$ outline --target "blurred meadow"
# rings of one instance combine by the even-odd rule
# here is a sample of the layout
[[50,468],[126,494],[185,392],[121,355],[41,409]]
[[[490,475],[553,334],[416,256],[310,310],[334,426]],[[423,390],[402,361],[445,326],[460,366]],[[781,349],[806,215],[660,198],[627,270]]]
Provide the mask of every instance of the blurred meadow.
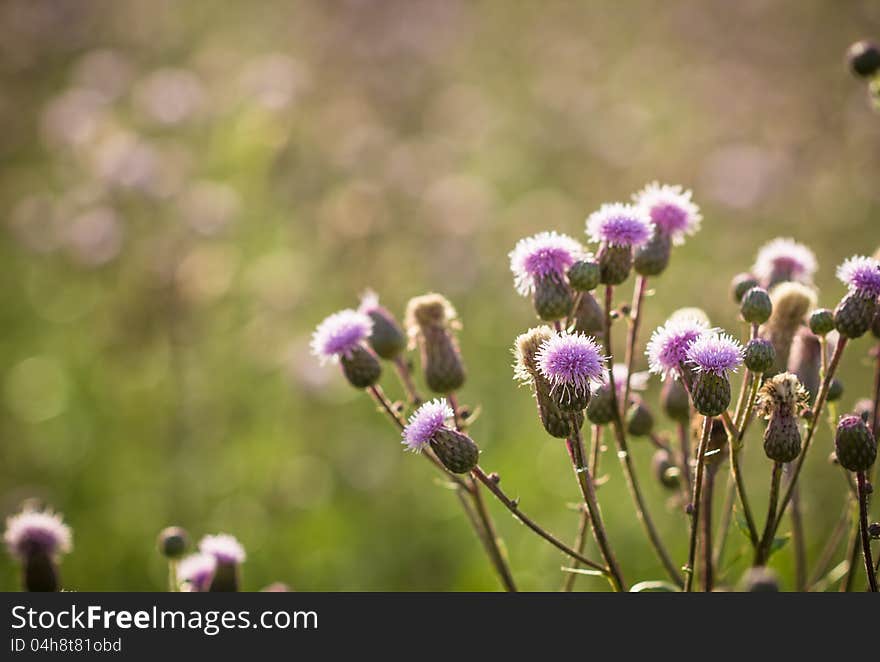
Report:
[[[483,450],[481,461],[538,521],[567,541],[575,537],[578,494],[563,444],[542,432],[530,393],[512,382],[512,340],[535,322],[530,303],[514,293],[507,255],[519,237],[552,229],[583,238],[583,219],[604,201],[622,200],[653,179],[691,187],[704,215],[703,230],[676,252],[647,303],[642,340],[677,307],[703,306],[715,324],[742,335],[728,290],[732,275],[748,269],[759,246],[777,236],[793,236],[816,250],[821,305],[833,307],[844,292],[833,271],[851,253],[871,254],[880,242],[880,120],[843,62],[847,45],[863,37],[880,38],[880,3],[811,0],[531,2],[431,0],[307,2],[8,0],[0,5],[0,420],[0,514],[12,514],[27,497],[53,505],[74,528],[74,550],[62,563],[64,585],[75,590],[163,590],[166,571],[154,538],[165,525],[180,524],[195,537],[219,531],[235,534],[248,550],[243,585],[252,591],[278,579],[300,590],[494,590],[499,587],[452,494],[438,486],[428,466],[401,451],[398,432],[331,367],[321,367],[308,349],[315,324],[372,287],[398,316],[411,296],[437,290],[451,298],[462,318],[461,344],[469,375],[460,399],[483,409],[471,432]],[[635,516],[612,448],[607,451],[600,497],[609,533],[629,581],[664,578]],[[809,556],[817,557],[844,503],[843,482],[827,461],[832,439],[825,428],[810,454],[802,490]],[[521,588],[557,590],[563,557],[489,502]],[[652,448],[642,439],[633,448],[655,517],[676,559],[686,558],[686,520],[649,473]],[[871,391],[867,337],[854,343],[843,362],[844,410]],[[753,429],[744,456],[755,511],[763,522],[769,466]],[[18,566],[0,554],[0,590],[18,589]],[[735,558],[746,539],[732,531],[728,580],[735,581],[746,565]],[[790,586],[792,551],[784,548],[772,561]],[[584,576],[577,587],[605,591],[605,581]],[[386,369],[385,390],[400,397],[394,374]],[[619,289],[621,303],[631,295],[631,280]]]

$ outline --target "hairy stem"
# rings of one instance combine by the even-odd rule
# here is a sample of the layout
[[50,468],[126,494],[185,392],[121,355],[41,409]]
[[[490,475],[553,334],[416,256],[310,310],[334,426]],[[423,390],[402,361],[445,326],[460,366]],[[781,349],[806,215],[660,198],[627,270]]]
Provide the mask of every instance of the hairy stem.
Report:
[[625,361],[627,369],[626,377],[623,391],[624,395],[622,403],[620,403],[622,410],[625,410],[629,402],[631,375],[632,375],[637,342],[637,338],[642,315],[642,304],[647,286],[647,278],[642,275],[638,275],[635,282],[633,298],[631,310],[631,322],[629,326],[628,339],[626,348]]
[[684,592],[691,592],[693,587],[694,569],[700,518],[700,508],[704,478],[705,457],[712,425],[712,417],[705,417],[700,441],[698,446],[696,472],[690,510],[691,519],[688,558],[685,568],[685,575]]
[[861,534],[862,552],[864,560],[870,592],[878,592],[878,587],[872,557],[870,537],[868,530],[868,494],[866,482],[866,476],[864,470],[857,473],[857,480],[859,511],[859,522]]
[[796,586],[797,591],[802,592],[806,590],[807,586],[807,563],[804,531],[799,489],[795,487],[791,503],[790,513],[792,532],[792,542],[794,549]]
[[764,532],[761,543],[755,554],[753,565],[757,566],[761,566],[765,565],[770,554],[773,537],[772,530],[776,520],[782,471],[784,464],[778,461],[773,463],[770,486],[768,504],[768,513]]
[[[628,449],[626,434],[617,399],[617,394],[614,382],[613,370],[609,370],[609,386],[611,394],[613,413],[612,426],[625,478],[636,508],[636,513],[646,532],[653,548],[668,574],[679,587],[683,585],[681,576],[661,540],[651,517],[647,509]],[[612,339],[612,326],[611,311],[613,303],[613,286],[607,284],[605,292],[605,321],[604,348],[605,354],[613,360]]]
[[[600,457],[599,452],[601,446],[602,430],[600,425],[592,425],[591,450],[591,458],[589,464],[589,471],[594,480],[597,475],[598,463]],[[578,529],[574,547],[579,553],[583,554],[586,545],[589,528],[589,511],[584,507],[580,508]],[[568,572],[564,580],[562,590],[564,592],[571,592],[578,576],[578,573]],[[578,569],[579,563],[575,562],[573,567]]]
[[702,571],[704,591],[711,592],[713,588],[714,575],[713,568],[712,541],[712,513],[715,478],[715,468],[710,468],[706,471],[702,510],[702,525],[703,529],[702,540]]
[[416,387],[409,367],[403,356],[398,355],[393,361],[397,374],[406,393],[410,405],[417,406],[421,404],[423,400]]

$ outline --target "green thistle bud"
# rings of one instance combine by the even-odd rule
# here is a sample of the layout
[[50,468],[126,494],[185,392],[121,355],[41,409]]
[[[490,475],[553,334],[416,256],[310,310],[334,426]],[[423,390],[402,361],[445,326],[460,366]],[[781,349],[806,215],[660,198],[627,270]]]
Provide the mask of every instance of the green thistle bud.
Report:
[[770,417],[769,424],[765,430],[763,442],[764,451],[768,458],[774,461],[786,463],[794,460],[799,456],[801,448],[801,437],[796,417],[789,415],[775,414]]
[[748,342],[744,350],[744,363],[749,370],[761,376],[772,369],[775,363],[775,350],[772,344],[769,340],[754,338]]
[[839,400],[842,398],[844,391],[843,383],[837,378],[833,378],[830,382],[828,392],[826,397],[828,402],[834,402]]
[[863,40],[855,43],[850,46],[847,53],[848,64],[851,71],[855,76],[866,78],[874,76],[880,69],[880,49],[874,44],[868,41]]
[[647,276],[655,276],[661,274],[667,267],[670,259],[672,242],[668,233],[656,231],[653,236],[646,244],[637,248],[633,260],[633,265],[637,273]]
[[470,437],[457,431],[442,427],[434,436],[430,443],[432,449],[442,463],[450,472],[458,474],[468,473],[478,465],[479,449],[477,445]]
[[693,390],[694,407],[701,415],[714,417],[722,414],[730,404],[731,396],[731,390],[729,381],[725,375],[720,375],[710,372],[702,372],[697,375]]
[[604,385],[596,390],[591,399],[587,411],[587,417],[593,424],[600,425],[605,425],[609,423],[613,420],[615,415],[612,398],[612,392],[610,386]]
[[186,551],[189,541],[188,533],[180,527],[172,526],[164,529],[158,534],[157,544],[160,554],[170,559],[178,559],[182,557]]
[[378,359],[373,351],[362,345],[357,345],[346,355],[340,356],[340,363],[344,374],[350,384],[356,388],[367,388],[377,384],[381,375],[381,366]]
[[835,450],[838,461],[845,468],[854,472],[862,472],[868,470],[874,463],[877,453],[877,443],[871,431],[860,416],[849,415],[841,418],[838,424],[835,437]]
[[549,321],[561,320],[567,316],[571,310],[573,303],[573,297],[571,289],[567,283],[555,273],[536,279],[533,303],[536,313],[542,320]]
[[731,295],[735,304],[740,304],[746,292],[759,285],[759,284],[756,278],[750,274],[746,273],[740,273],[733,278],[731,284]]
[[678,422],[687,423],[690,417],[690,400],[687,392],[680,380],[676,379],[667,379],[664,383],[661,392],[661,404],[666,415],[671,419]]
[[835,326],[840,334],[851,339],[859,338],[867,332],[872,326],[873,320],[877,310],[876,298],[872,296],[863,294],[857,291],[851,291],[840,302],[834,312]]
[[768,292],[762,288],[758,287],[753,287],[745,293],[742,299],[741,306],[741,313],[744,320],[751,323],[762,323],[768,320],[772,312],[772,303]]
[[604,312],[601,306],[593,295],[587,292],[582,294],[579,304],[575,313],[575,326],[574,331],[592,336],[596,336],[604,331]]
[[654,418],[649,408],[640,397],[629,407],[626,417],[627,432],[633,436],[638,437],[651,435],[654,425]]
[[549,387],[543,378],[535,383],[535,395],[540,419],[543,426],[550,435],[557,438],[568,438],[571,434],[570,420],[574,417],[578,429],[582,428],[585,416],[583,409],[574,413],[562,410],[557,403],[555,398],[551,397]]
[[411,299],[407,306],[406,325],[409,336],[416,341],[419,347],[422,367],[428,388],[436,393],[445,394],[458,390],[465,382],[466,374],[457,343],[450,329],[459,327],[455,310],[446,298],[438,294],[429,294]]
[[668,452],[663,449],[658,449],[652,457],[652,470],[655,477],[662,486],[668,489],[677,489],[680,484],[680,471],[674,464]]
[[628,277],[632,268],[632,250],[630,246],[614,245],[603,245],[598,256],[598,261],[600,269],[600,283],[608,285],[617,285],[623,283]]
[[809,320],[809,326],[812,332],[818,336],[823,336],[834,330],[834,312],[828,309],[818,309],[811,314]]
[[593,290],[599,285],[600,277],[600,268],[597,262],[581,260],[574,263],[568,271],[567,275],[572,288],[577,291],[582,292],[587,292]]
[[403,330],[394,318],[387,310],[377,306],[364,311],[371,319],[373,323],[371,334],[368,338],[368,343],[379,357],[388,360],[392,360],[398,356],[406,349],[407,341],[406,336]]

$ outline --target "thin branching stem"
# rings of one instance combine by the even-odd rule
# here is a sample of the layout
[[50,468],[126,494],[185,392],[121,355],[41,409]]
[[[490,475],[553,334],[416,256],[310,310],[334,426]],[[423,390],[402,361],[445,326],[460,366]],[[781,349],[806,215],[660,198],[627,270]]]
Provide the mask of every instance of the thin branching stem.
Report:
[[862,550],[868,581],[869,588],[871,592],[878,592],[878,585],[873,564],[870,537],[868,530],[868,494],[866,476],[865,471],[861,471],[856,474],[858,492],[859,514],[859,523],[861,535]]
[[696,472],[690,510],[691,519],[688,558],[685,567],[685,577],[684,592],[691,592],[693,588],[694,569],[700,518],[700,509],[704,479],[705,457],[712,425],[712,417],[704,417],[700,442],[698,446]]

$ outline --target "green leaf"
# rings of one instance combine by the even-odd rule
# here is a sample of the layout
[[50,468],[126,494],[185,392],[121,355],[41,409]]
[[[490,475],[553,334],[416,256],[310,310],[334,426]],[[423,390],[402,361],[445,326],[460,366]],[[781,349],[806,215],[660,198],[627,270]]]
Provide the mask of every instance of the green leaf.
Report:
[[768,555],[768,559],[776,552],[784,547],[788,542],[791,537],[790,533],[784,536],[778,537],[774,539],[770,547]]
[[640,582],[632,586],[629,592],[633,592],[637,593],[644,592],[680,592],[680,589],[672,583],[664,581],[653,580]]

